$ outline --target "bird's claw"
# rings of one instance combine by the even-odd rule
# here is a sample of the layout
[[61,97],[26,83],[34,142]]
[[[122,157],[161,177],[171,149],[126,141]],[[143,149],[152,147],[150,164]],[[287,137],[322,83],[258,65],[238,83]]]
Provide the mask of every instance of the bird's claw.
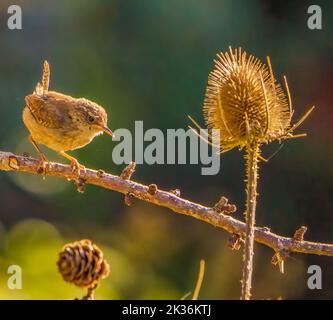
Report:
[[70,165],[73,173],[76,172],[78,176],[80,176],[82,171],[84,171],[86,167],[81,164],[75,159],[74,159],[72,160]]
[[46,169],[48,162],[48,161],[44,155],[43,154],[39,154],[39,161],[37,169],[37,173],[43,175],[43,178],[45,178],[46,173]]

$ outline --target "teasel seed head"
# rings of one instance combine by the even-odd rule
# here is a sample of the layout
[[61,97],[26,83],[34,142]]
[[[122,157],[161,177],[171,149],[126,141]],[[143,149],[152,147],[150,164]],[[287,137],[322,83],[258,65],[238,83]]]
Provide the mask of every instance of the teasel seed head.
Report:
[[[248,55],[240,48],[233,50],[229,47],[229,52],[218,54],[213,71],[209,75],[204,104],[204,115],[208,129],[214,129],[211,134],[207,134],[207,139],[200,137],[211,144],[217,146],[214,139],[219,133],[219,144],[220,152],[224,152],[236,147],[242,148],[269,142],[275,140],[281,140],[305,135],[292,135],[293,130],[300,125],[311,112],[312,108],[294,125],[290,125],[293,112],[291,99],[287,81],[284,76],[287,95],[274,77],[269,57],[266,65],[252,55]],[[201,129],[199,125],[190,117],[196,126]]]

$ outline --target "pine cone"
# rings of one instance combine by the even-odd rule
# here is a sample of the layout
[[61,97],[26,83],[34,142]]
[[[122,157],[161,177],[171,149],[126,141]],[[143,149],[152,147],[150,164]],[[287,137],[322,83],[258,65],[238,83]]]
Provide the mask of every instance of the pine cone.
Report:
[[99,280],[105,278],[109,275],[109,266],[107,262],[103,257],[103,252],[94,244],[89,240],[85,239],[75,242],[66,244],[59,254],[58,269],[65,281],[70,282],[80,287],[89,288],[93,288],[97,286]]

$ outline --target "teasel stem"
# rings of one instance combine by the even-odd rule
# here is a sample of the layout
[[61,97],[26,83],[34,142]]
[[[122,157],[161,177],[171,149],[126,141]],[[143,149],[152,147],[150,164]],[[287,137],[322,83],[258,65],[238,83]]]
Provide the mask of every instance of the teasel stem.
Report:
[[246,148],[246,175],[247,173],[246,186],[247,197],[246,204],[246,211],[245,215],[246,221],[246,231],[244,251],[243,262],[242,285],[241,296],[241,300],[250,300],[251,296],[252,275],[253,267],[254,243],[255,220],[256,206],[257,189],[258,171],[258,161],[260,153],[259,146],[258,144]]

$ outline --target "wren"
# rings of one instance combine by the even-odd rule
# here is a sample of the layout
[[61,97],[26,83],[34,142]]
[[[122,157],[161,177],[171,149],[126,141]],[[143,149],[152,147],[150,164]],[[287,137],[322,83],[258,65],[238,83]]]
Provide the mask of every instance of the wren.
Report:
[[47,160],[39,147],[40,143],[55,151],[60,155],[70,160],[73,170],[79,171],[85,168],[73,157],[67,154],[66,151],[74,150],[82,147],[90,143],[94,137],[105,132],[111,136],[114,135],[107,125],[107,114],[104,108],[96,103],[84,98],[76,98],[57,92],[48,90],[49,86],[50,70],[48,62],[44,61],[42,84],[38,83],[34,92],[25,97],[25,106],[23,110],[23,121],[30,133],[29,140],[39,153],[40,164],[40,168],[45,172]]

